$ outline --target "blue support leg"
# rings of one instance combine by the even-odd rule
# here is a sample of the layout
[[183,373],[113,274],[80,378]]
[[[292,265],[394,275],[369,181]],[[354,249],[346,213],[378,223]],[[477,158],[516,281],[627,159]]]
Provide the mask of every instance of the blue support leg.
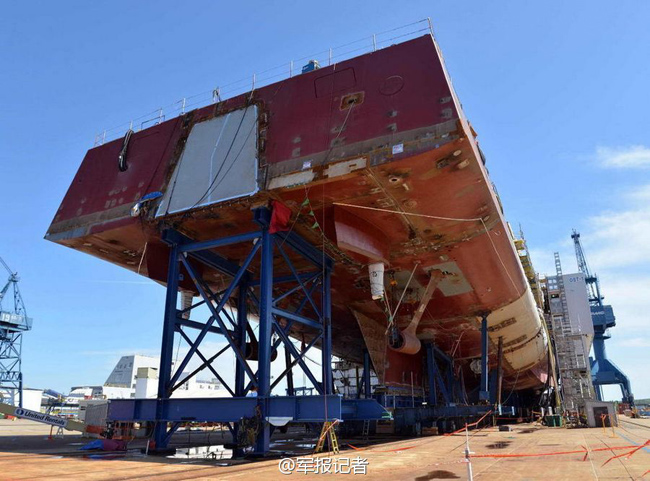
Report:
[[258,435],[255,448],[256,453],[263,454],[269,451],[270,441],[270,426],[266,420],[267,414],[266,403],[271,394],[270,390],[271,364],[271,338],[273,322],[272,317],[273,285],[273,242],[267,226],[263,226],[261,241],[261,270],[259,308],[259,323],[258,346],[259,351],[258,366],[258,406],[262,421],[262,426]]
[[[178,244],[173,244],[170,249],[166,297],[162,342],[157,396],[156,415],[156,419],[164,419],[164,401],[169,395],[172,364],[173,347],[177,316],[177,308],[178,288],[180,269]],[[154,430],[154,438],[157,450],[165,448],[168,441],[166,422],[156,422]]]
[[429,406],[435,406],[437,403],[436,376],[436,372],[437,366],[435,360],[435,355],[432,343],[425,343],[426,351],[427,371],[428,377],[429,389],[427,401]]
[[[237,314],[236,341],[241,352],[246,352],[246,332],[248,321],[248,305],[247,301],[248,295],[247,283],[243,282],[239,287],[239,294],[237,302]],[[245,371],[241,363],[236,363],[235,372],[235,397],[243,397],[246,395],[245,388],[246,381],[245,376]],[[233,444],[238,445],[240,422],[234,422],[231,431],[233,440]],[[243,455],[242,449],[236,448],[234,452],[235,457],[239,457]]]
[[[237,324],[235,332],[236,334],[236,342],[241,352],[246,352],[246,336],[248,320],[247,297],[248,289],[246,284],[242,283],[239,287],[239,293],[237,303]],[[235,370],[235,396],[240,397],[245,396],[245,372],[242,364],[237,362]]]
[[364,366],[363,375],[364,396],[367,400],[371,398],[371,384],[370,361],[370,356],[368,350],[364,348],[363,355]]
[[490,396],[489,389],[488,362],[488,350],[489,348],[488,335],[487,316],[483,316],[481,322],[481,377],[479,393],[479,401],[489,401]]
[[323,304],[322,308],[323,316],[323,336],[321,350],[322,348],[322,370],[323,394],[327,395],[333,393],[332,366],[332,350],[331,346],[332,342],[331,331],[331,301],[330,297],[331,275],[330,270],[325,268],[324,279],[322,286],[322,300]]

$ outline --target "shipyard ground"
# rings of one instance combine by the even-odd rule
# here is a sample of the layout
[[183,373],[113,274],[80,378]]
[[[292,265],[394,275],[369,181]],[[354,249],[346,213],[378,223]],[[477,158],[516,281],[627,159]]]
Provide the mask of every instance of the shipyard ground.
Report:
[[[512,425],[512,431],[500,431],[494,426],[470,432],[469,446],[476,455],[507,455],[536,454],[531,457],[473,457],[472,464],[474,478],[487,480],[508,479],[516,480],[609,479],[650,479],[650,447],[641,448],[628,458],[624,456],[604,463],[615,455],[627,453],[632,449],[619,450],[609,449],[621,446],[642,446],[650,437],[650,419],[623,419],[619,428],[613,429],[580,429],[548,428],[533,424]],[[300,474],[281,475],[277,458],[258,461],[209,460],[197,458],[144,456],[135,450],[124,453],[89,453],[77,449],[89,440],[73,433],[66,433],[63,438],[48,440],[49,427],[24,420],[0,420],[0,480],[64,479],[71,480],[125,480],[254,479],[258,480],[283,479],[290,477],[324,479],[335,474]],[[364,447],[363,440],[349,441],[357,449],[348,448],[333,458],[333,463],[343,458],[353,459],[359,457],[367,460],[366,475],[372,479],[408,480],[467,479],[467,466],[464,462],[465,434],[450,436],[433,436],[385,441],[371,436],[372,445]],[[308,453],[311,445],[297,434],[289,432],[285,440],[279,443],[283,450]],[[192,432],[189,439],[194,446],[208,442],[207,433]],[[187,446],[187,433],[178,433],[173,442],[178,447]],[[583,453],[543,455],[565,451],[578,451],[589,449],[588,457]],[[219,443],[219,435],[211,432],[209,443]]]

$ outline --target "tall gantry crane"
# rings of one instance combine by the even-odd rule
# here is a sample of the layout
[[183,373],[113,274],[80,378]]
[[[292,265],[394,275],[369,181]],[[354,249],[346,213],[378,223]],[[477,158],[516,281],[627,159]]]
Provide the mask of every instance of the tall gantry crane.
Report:
[[18,286],[19,278],[17,272],[12,271],[0,256],[0,262],[9,274],[8,280],[0,292],[0,397],[2,401],[22,407],[23,399],[22,356],[22,335],[32,328],[32,319],[27,316],[25,305]]
[[608,330],[616,325],[612,306],[603,304],[604,297],[601,295],[598,277],[590,272],[580,240],[580,234],[574,229],[571,236],[573,241],[579,270],[584,274],[590,306],[592,321],[594,328],[594,338],[593,343],[594,357],[590,359],[592,381],[598,400],[602,400],[602,385],[619,385],[622,392],[622,401],[634,406],[634,398],[631,391],[629,379],[616,365],[607,358],[605,347],[605,340],[612,337]]

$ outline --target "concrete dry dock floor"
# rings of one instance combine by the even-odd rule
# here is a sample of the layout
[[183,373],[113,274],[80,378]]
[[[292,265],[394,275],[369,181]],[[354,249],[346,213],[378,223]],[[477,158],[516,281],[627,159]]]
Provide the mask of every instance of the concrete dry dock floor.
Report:
[[[278,468],[278,459],[223,465],[229,462],[199,459],[173,459],[131,454],[116,459],[94,459],[85,457],[77,448],[89,440],[74,434],[66,434],[63,439],[48,441],[49,427],[22,420],[0,420],[0,480],[64,479],[69,480],[184,480],[214,479],[223,480],[317,479],[332,477],[356,477],[364,475],[307,474],[297,473],[282,475]],[[624,420],[616,430],[547,428],[530,424],[512,425],[512,432],[501,432],[492,427],[470,432],[470,449],[477,454],[529,454],[588,449],[590,453],[586,460],[584,453],[532,457],[472,458],[474,479],[486,480],[639,479],[650,479],[650,447],[639,450],[629,458],[621,457],[603,465],[612,456],[625,453],[630,450],[609,450],[610,447],[643,445],[650,437],[650,420]],[[383,443],[356,450],[351,448],[332,458],[332,465],[337,464],[347,470],[344,459],[367,458],[366,477],[373,479],[408,480],[467,479],[467,466],[462,462],[465,445],[464,433],[452,436],[434,436]],[[601,447],[608,450],[590,452]]]

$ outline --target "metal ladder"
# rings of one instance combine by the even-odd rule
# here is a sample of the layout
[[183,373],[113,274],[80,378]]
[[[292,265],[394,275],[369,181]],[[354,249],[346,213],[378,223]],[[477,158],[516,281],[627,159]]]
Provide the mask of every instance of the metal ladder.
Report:
[[314,451],[316,453],[322,452],[324,445],[326,439],[329,439],[331,450],[334,454],[339,454],[340,451],[336,434],[334,428],[338,421],[329,422],[324,422],[316,447]]
[[364,420],[362,435],[365,440],[367,440],[369,436],[370,426],[370,420]]

